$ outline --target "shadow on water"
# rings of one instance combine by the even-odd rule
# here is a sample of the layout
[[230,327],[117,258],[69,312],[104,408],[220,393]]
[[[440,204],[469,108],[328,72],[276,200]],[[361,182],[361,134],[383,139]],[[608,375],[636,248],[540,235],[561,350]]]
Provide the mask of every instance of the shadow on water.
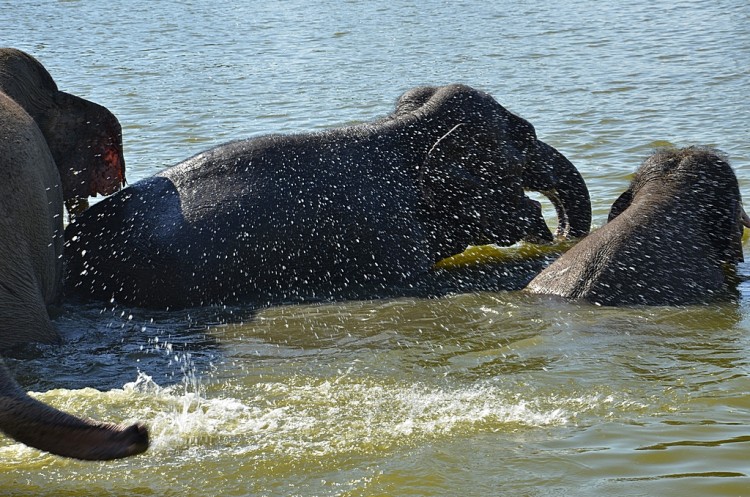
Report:
[[252,317],[254,309],[223,308],[190,309],[170,312],[128,308],[97,303],[82,303],[68,302],[63,307],[63,312],[53,321],[63,338],[61,345],[48,345],[30,344],[11,351],[6,357],[18,380],[27,390],[44,391],[57,388],[76,389],[90,387],[102,390],[117,388],[135,380],[140,373],[146,374],[160,385],[169,385],[183,381],[186,374],[204,374],[210,372],[212,363],[221,352],[221,344],[205,332],[210,326],[230,321],[239,322]]

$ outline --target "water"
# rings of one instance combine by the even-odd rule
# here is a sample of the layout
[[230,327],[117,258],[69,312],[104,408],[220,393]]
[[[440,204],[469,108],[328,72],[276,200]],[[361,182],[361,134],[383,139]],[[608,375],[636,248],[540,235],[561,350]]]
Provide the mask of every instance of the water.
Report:
[[[8,361],[21,383],[47,403],[102,419],[145,420],[154,440],[146,455],[117,462],[89,463],[60,459],[0,438],[0,495],[269,495],[330,496],[411,495],[750,496],[750,320],[750,286],[743,284],[740,304],[676,308],[605,309],[510,293],[461,294],[433,300],[408,299],[255,309],[216,308],[164,313],[99,304],[69,307],[56,322],[67,341],[62,347],[31,347]],[[144,1],[114,2],[92,1],[1,2],[0,44],[24,49],[40,58],[62,88],[106,105],[122,120],[129,181],[135,181],[222,141],[272,132],[296,132],[364,121],[389,113],[399,93],[415,85],[465,82],[487,91],[534,124],[540,137],[566,154],[585,176],[592,195],[595,225],[603,223],[610,204],[625,187],[629,175],[656,145],[714,144],[728,153],[747,196],[750,154],[750,7],[744,0],[632,1],[628,3],[541,1],[519,6],[517,2],[374,2]]]

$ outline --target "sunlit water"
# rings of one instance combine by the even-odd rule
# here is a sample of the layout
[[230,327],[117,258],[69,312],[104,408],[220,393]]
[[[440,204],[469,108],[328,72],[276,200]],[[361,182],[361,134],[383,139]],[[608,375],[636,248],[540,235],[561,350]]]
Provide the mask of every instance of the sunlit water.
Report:
[[[20,382],[47,403],[100,419],[147,422],[153,443],[147,454],[118,462],[84,463],[51,456],[0,438],[0,495],[249,495],[352,496],[411,495],[750,496],[750,299],[750,287],[743,283],[740,304],[678,308],[606,309],[511,293],[458,294],[436,299],[408,299],[251,309],[215,308],[163,313],[101,304],[69,305],[56,322],[67,341],[62,347],[30,347],[8,361]],[[596,224],[600,224],[631,173],[656,145],[713,144],[728,153],[747,196],[750,154],[750,5],[745,0],[594,2],[354,2],[91,1],[0,2],[0,44],[25,49],[42,60],[62,88],[107,105],[123,122],[128,178],[132,182],[222,141],[272,132],[294,132],[364,121],[389,113],[398,94],[415,85],[465,82],[492,93],[503,105],[532,121],[539,135],[575,162],[591,189]]]

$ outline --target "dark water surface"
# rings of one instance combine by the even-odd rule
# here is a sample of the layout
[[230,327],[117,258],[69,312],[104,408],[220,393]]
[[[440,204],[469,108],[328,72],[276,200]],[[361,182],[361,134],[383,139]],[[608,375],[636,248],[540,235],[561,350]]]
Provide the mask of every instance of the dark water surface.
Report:
[[[102,305],[70,305],[56,322],[68,341],[60,348],[33,347],[8,362],[23,385],[49,404],[102,419],[143,420],[151,427],[153,446],[145,455],[122,461],[92,464],[60,459],[0,438],[0,495],[100,495],[511,496],[750,496],[750,288],[744,283],[739,304],[672,308],[606,309],[511,293],[458,294],[436,299],[405,299],[252,309],[205,309],[167,313]],[[750,196],[750,5],[744,0],[594,2],[417,2],[103,1],[0,1],[0,44],[25,49],[42,61],[62,88],[108,106],[122,121],[129,181],[135,181],[222,141],[273,132],[288,133],[364,121],[390,113],[396,98],[413,85],[464,82],[485,90],[536,126],[538,135],[564,153],[580,169],[591,190],[596,225],[603,223],[610,204],[626,186],[629,175],[656,145],[713,145],[728,153],[745,194]]]

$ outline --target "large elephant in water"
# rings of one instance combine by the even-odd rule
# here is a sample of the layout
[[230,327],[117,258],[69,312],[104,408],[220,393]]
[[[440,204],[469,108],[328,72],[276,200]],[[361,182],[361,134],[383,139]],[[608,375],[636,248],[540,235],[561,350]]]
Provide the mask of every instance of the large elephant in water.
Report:
[[533,279],[527,287],[529,292],[586,300],[599,305],[672,305],[697,303],[732,297],[734,290],[736,264],[743,260],[742,240],[743,226],[750,226],[750,222],[743,208],[737,179],[726,159],[716,151],[695,146],[682,149],[668,149],[657,152],[645,161],[635,175],[629,187],[613,204],[607,224],[591,233]]
[[[14,49],[0,49],[0,351],[31,341],[51,343],[60,339],[49,318],[47,307],[58,302],[62,291],[63,201],[80,204],[88,195],[113,193],[125,181],[120,126],[116,118],[105,108],[59,90],[49,74],[40,63],[27,54]],[[144,426],[121,427],[77,418],[51,408],[33,399],[17,386],[0,359],[0,430],[22,442],[56,454],[84,459],[111,459],[141,452],[148,446],[148,436]]]
[[67,289],[77,294],[141,306],[177,307],[246,301],[266,303],[290,300],[379,296],[410,285],[428,272],[439,259],[461,252],[470,244],[512,244],[521,240],[553,240],[538,203],[525,196],[524,187],[543,192],[556,203],[560,236],[578,237],[588,232],[592,216],[585,182],[572,164],[553,148],[537,139],[533,125],[505,109],[489,95],[463,85],[414,88],[400,97],[394,113],[376,122],[308,134],[264,136],[220,145],[135,184],[93,206],[67,227]]

